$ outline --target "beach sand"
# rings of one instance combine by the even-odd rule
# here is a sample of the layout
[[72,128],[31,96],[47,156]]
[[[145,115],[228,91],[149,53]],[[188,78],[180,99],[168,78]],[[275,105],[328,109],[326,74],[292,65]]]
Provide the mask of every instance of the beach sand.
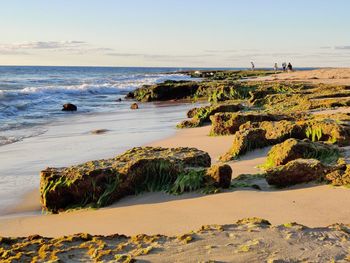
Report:
[[265,77],[257,78],[251,80],[264,81],[285,81],[302,82],[306,82],[318,84],[319,83],[339,85],[350,85],[350,68],[325,68],[321,69],[302,71],[298,71],[282,73]]

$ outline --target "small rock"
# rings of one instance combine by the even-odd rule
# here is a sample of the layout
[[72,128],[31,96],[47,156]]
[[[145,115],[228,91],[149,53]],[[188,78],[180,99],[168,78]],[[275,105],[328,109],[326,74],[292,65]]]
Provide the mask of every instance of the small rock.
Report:
[[77,111],[77,106],[73,104],[69,103],[67,103],[63,105],[62,111]]
[[96,134],[96,135],[105,133],[109,131],[108,129],[99,129],[91,131],[92,134]]
[[139,107],[137,103],[133,103],[133,105],[132,103],[130,108],[133,109],[139,109]]
[[122,100],[123,99],[120,98],[116,99],[116,102],[122,102]]

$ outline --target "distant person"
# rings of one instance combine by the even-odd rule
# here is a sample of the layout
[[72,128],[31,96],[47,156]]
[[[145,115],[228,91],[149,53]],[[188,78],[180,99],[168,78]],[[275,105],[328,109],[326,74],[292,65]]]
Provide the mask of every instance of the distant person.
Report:
[[274,68],[275,74],[278,70],[278,64],[276,62],[274,65]]
[[293,70],[293,68],[290,62],[289,61],[287,68],[288,72],[294,71]]
[[286,62],[283,62],[282,65],[283,72],[287,71],[286,70],[287,65]]
[[255,66],[253,62],[251,62],[251,70],[254,71],[255,70]]

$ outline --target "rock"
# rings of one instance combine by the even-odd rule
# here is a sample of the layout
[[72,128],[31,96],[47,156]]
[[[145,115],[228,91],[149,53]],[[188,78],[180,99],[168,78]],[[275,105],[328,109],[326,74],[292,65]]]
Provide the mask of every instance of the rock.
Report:
[[122,102],[122,100],[123,99],[120,98],[116,99],[116,102]]
[[333,145],[315,142],[313,142],[307,139],[301,140],[291,138],[283,142],[272,147],[268,154],[266,162],[264,166],[265,168],[269,168],[287,164],[290,161],[301,158],[307,159],[312,158],[316,159],[326,164],[331,164],[336,162],[339,157],[339,149]]
[[266,174],[266,179],[268,184],[283,187],[289,186],[302,183],[306,183],[311,181],[320,180],[328,173],[330,168],[324,165],[319,161],[315,159],[298,159],[291,161],[284,165],[268,170]]
[[63,111],[77,111],[77,106],[73,104],[69,103],[65,104],[64,103],[62,110]]
[[225,188],[229,188],[231,183],[232,175],[232,170],[230,166],[226,164],[222,165],[214,165],[207,170],[207,176],[208,176],[214,180],[215,184],[219,187]]
[[313,141],[321,141],[338,144],[340,146],[350,145],[350,126],[343,123],[337,120],[325,119],[306,119],[308,118],[295,121],[288,120],[274,121],[252,122],[248,121],[240,126],[241,129],[260,128],[266,130],[266,137],[270,142],[271,145],[282,142],[290,138],[303,139],[307,138]]
[[248,122],[253,122],[274,121],[278,121],[286,119],[292,119],[291,117],[283,115],[279,115],[259,113],[217,113],[209,117],[212,123],[212,126],[210,134],[213,135],[226,135],[235,134],[239,130],[240,126]]
[[239,130],[234,136],[233,143],[229,151],[224,155],[220,157],[221,162],[222,161],[228,161],[236,159],[236,158],[245,153],[249,151],[269,145],[269,143],[266,139],[266,131],[262,129],[258,128],[251,128],[253,129],[243,130]]
[[130,109],[136,110],[134,109],[139,109],[139,107],[137,103],[133,103],[132,105],[131,103]]
[[341,186],[345,185],[349,186],[350,184],[350,165],[348,164],[346,165],[342,165],[336,168],[325,176],[325,180],[336,186]]
[[91,131],[92,134],[97,134],[95,135],[102,134],[103,134],[109,131],[108,129],[99,129]]
[[204,124],[210,121],[210,116],[214,115],[215,113],[222,112],[236,112],[241,110],[244,109],[243,105],[235,103],[229,103],[227,104],[223,104],[194,108],[188,111],[187,116],[193,119],[189,120],[186,120],[177,125],[178,128],[189,128],[202,126]]
[[128,95],[128,98],[133,98],[139,101],[147,102],[154,101],[162,101],[187,98],[193,96],[196,92],[199,86],[199,83],[194,81],[173,81],[169,80],[164,82],[153,85],[144,85],[143,87],[136,89],[133,93]]
[[54,213],[76,207],[83,207],[87,205],[95,207],[100,207],[108,205],[117,200],[125,196],[145,191],[156,191],[165,190],[171,188],[177,177],[195,171],[200,170],[200,172],[210,166],[211,161],[208,153],[192,148],[170,148],[136,147],[114,158],[87,162],[82,164],[64,168],[47,168],[41,172],[40,181],[40,188],[41,202],[43,209]]
[[134,92],[128,92],[126,96],[125,95],[125,99],[134,99]]

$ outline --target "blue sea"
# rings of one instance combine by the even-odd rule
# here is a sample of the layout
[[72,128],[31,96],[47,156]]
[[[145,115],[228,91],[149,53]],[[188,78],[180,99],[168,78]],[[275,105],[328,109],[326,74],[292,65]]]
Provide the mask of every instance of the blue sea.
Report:
[[125,94],[145,84],[151,84],[161,82],[165,80],[186,80],[190,77],[180,74],[168,74],[184,69],[174,68],[132,68],[110,67],[51,67],[1,66],[0,71],[0,146],[43,133],[45,129],[41,125],[55,121],[59,118],[65,118],[69,113],[61,111],[63,103],[72,103],[78,106],[78,110],[75,114],[82,114],[115,111],[128,105],[124,103],[116,103],[117,98],[123,98]]

